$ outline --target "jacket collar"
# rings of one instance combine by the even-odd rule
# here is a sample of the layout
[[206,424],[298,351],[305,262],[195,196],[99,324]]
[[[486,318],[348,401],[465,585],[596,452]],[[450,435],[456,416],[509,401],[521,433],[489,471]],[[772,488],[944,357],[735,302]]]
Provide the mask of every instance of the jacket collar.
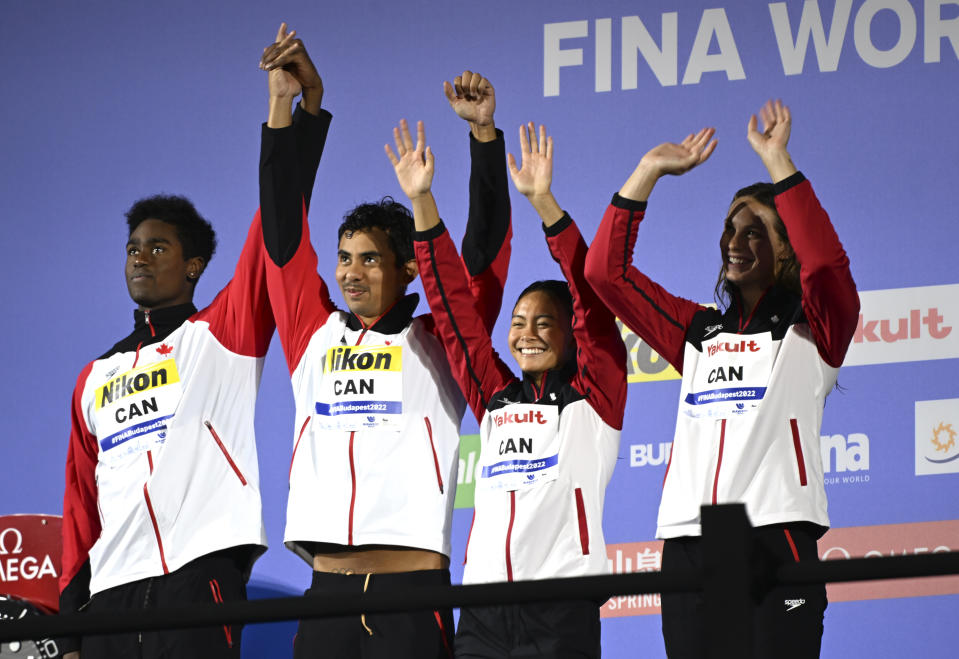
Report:
[[138,309],[134,310],[134,331],[148,327],[148,321],[158,333],[162,333],[166,329],[175,329],[198,311],[192,302],[183,304],[149,310],[148,314]]
[[365,326],[355,314],[350,313],[346,322],[347,328],[355,331],[372,330],[382,334],[397,334],[409,325],[419,302],[419,294],[413,293],[400,298],[378,319],[370,326]]

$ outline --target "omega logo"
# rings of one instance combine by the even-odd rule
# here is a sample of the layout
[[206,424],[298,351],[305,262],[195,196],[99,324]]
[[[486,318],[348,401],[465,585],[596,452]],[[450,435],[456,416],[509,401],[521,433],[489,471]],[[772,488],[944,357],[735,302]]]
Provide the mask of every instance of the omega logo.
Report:
[[[17,529],[12,527],[4,530],[0,535],[0,555],[17,554],[22,553],[22,544],[23,540],[21,532]],[[7,539],[10,534],[12,534],[16,537],[15,546],[11,552],[8,548],[8,543]]]

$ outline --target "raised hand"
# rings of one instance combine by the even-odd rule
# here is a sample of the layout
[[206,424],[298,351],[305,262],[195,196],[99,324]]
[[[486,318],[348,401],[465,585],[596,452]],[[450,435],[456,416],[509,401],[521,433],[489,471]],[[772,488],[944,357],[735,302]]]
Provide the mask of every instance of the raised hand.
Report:
[[747,127],[747,138],[751,146],[760,157],[775,182],[781,181],[797,171],[787,151],[787,147],[791,132],[791,113],[789,107],[784,105],[781,100],[769,100],[760,110],[760,114],[763,124],[763,133],[758,132],[756,115],[751,115]]
[[704,128],[696,133],[688,135],[681,143],[665,143],[655,147],[644,155],[635,169],[619,191],[620,197],[645,202],[659,178],[665,175],[682,175],[707,160],[716,148],[717,140],[713,139],[715,128]]
[[319,112],[324,90],[322,79],[308,54],[302,41],[296,37],[296,32],[292,30],[288,32],[286,23],[281,23],[277,33],[275,42],[264,49],[259,65],[261,69],[271,72],[271,93],[275,75],[279,90],[280,80],[288,86],[283,89],[288,92],[295,88],[290,83],[291,78],[298,86],[296,93],[302,90],[304,108],[314,114]]
[[552,176],[552,156],[553,144],[552,137],[547,137],[545,125],[539,125],[539,139],[537,140],[534,122],[519,127],[519,139],[521,147],[521,167],[517,169],[517,163],[511,152],[507,157],[510,175],[517,190],[528,198],[549,194]]
[[398,181],[403,191],[412,201],[429,193],[434,171],[434,157],[431,150],[426,144],[424,124],[421,120],[417,124],[417,139],[415,145],[412,140],[407,121],[402,118],[398,127],[394,127],[393,133],[396,150],[395,154],[388,144],[384,146],[386,154],[393,166]]
[[640,162],[645,165],[658,176],[667,175],[679,175],[683,174],[707,160],[714,150],[717,144],[717,140],[710,141],[715,133],[715,128],[703,128],[698,133],[688,135],[681,143],[664,143],[655,147],[644,155]]
[[465,70],[462,75],[455,77],[452,86],[448,81],[444,81],[444,92],[451,107],[459,117],[469,122],[475,137],[484,141],[489,141],[483,138],[495,139],[495,126],[494,122],[495,104],[495,91],[491,83],[480,74]]
[[546,226],[551,226],[561,219],[564,213],[551,193],[553,144],[552,137],[547,137],[545,125],[540,125],[537,139],[534,122],[520,126],[519,133],[521,149],[521,167],[517,168],[516,160],[512,154],[508,154],[508,164],[510,175],[518,191],[526,196],[535,209]]

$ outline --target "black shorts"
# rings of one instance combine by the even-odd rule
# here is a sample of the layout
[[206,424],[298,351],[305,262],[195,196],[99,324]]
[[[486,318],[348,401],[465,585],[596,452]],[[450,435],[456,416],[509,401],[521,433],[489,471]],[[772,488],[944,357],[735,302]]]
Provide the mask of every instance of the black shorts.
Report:
[[[762,526],[754,529],[754,559],[755,577],[753,623],[753,656],[759,659],[814,659],[820,656],[824,614],[827,605],[826,590],[823,584],[795,586],[773,586],[771,579],[777,566],[798,561],[818,560],[817,538],[821,535],[819,527],[808,523]],[[663,633],[667,655],[671,659],[697,659],[706,656],[704,634],[705,627],[703,593],[663,593],[661,597]],[[684,537],[665,540],[662,561],[662,573],[703,569],[701,538]]]
[[[314,659],[320,657],[341,659],[450,659],[453,655],[453,617],[450,608],[437,611],[416,611],[393,613],[380,613],[301,620],[294,641],[294,659]],[[440,569],[387,574],[359,574],[343,575],[314,571],[311,588],[305,592],[305,596],[321,596],[348,593],[402,591],[417,587],[450,585],[449,569]]]
[[601,635],[599,605],[592,601],[562,601],[538,603],[466,608],[462,609],[456,635],[456,658],[461,659],[539,658],[558,659],[598,659],[601,655]]
[[[83,611],[91,613],[104,613],[137,610],[180,607],[186,605],[243,600],[247,599],[244,575],[245,561],[249,554],[242,548],[205,555],[169,574],[128,583],[97,593]],[[137,632],[85,637],[81,643],[81,659],[114,659],[118,657],[134,657],[144,659],[239,659],[242,625],[224,625],[216,627]]]

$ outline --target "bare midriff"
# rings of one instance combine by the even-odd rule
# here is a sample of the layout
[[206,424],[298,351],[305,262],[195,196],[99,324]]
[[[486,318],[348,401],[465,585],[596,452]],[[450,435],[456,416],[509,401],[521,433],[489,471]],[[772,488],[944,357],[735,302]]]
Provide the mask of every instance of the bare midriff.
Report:
[[439,569],[448,569],[450,560],[444,555],[430,550],[380,545],[370,545],[354,547],[332,544],[320,543],[314,546],[313,569],[318,572],[345,574],[380,574]]

